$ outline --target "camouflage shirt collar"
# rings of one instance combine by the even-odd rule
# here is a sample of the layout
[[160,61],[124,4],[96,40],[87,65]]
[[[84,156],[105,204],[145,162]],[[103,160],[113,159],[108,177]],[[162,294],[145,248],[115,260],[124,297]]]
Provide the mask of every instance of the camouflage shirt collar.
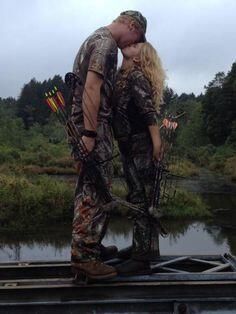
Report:
[[134,64],[134,65],[127,69],[121,68],[118,69],[118,73],[123,76],[127,76],[132,72],[138,70],[138,71],[142,71],[141,66]]
[[116,45],[117,47],[117,44],[115,40],[112,35],[111,31],[106,27],[104,26],[105,27],[101,27],[94,32],[104,33],[103,34],[108,36],[108,38],[109,36],[111,40],[112,39]]

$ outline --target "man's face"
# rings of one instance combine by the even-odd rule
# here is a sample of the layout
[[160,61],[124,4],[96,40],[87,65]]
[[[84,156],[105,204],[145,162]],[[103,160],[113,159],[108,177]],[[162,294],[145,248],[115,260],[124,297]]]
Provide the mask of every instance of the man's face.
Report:
[[129,30],[127,27],[127,30],[122,36],[119,41],[118,46],[121,50],[122,49],[130,45],[140,42],[142,36],[141,32],[135,29],[136,30]]

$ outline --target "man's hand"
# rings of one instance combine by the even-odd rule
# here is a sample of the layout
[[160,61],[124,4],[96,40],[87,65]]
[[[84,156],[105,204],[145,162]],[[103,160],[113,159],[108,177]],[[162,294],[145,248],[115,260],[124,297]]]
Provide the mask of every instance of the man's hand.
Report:
[[95,144],[95,138],[88,137],[84,136],[83,135],[81,140],[82,142],[85,146],[89,154],[94,148]]

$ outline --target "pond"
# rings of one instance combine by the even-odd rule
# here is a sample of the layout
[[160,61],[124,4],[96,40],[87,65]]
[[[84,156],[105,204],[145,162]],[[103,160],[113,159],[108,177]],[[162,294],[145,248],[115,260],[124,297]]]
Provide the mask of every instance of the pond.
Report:
[[[168,221],[164,222],[165,226],[168,231],[168,236],[164,238],[160,237],[159,242],[161,255],[206,254],[222,254],[226,252],[236,255],[236,185],[229,181],[224,177],[212,173],[208,171],[204,170],[199,178],[183,179],[178,181],[178,185],[195,193],[202,195],[214,213],[214,218],[200,221]],[[71,225],[61,225],[51,227],[34,234],[0,234],[0,261],[35,260],[70,260]],[[132,222],[123,217],[114,217],[111,221],[106,235],[103,241],[104,245],[116,244],[119,249],[129,246],[132,242]]]
[[[165,225],[169,233],[167,237],[159,239],[160,251],[162,255],[204,254],[222,254],[228,251],[236,256],[236,230],[231,228],[223,227],[212,221],[204,222],[206,221],[184,222],[166,222]],[[43,230],[37,234],[27,234],[23,236],[11,235],[1,235],[0,242],[0,261],[37,260],[69,260],[70,256],[70,252],[71,230],[70,226],[63,225],[52,228],[48,231]],[[132,224],[124,218],[116,218],[111,221],[106,235],[103,241],[104,245],[115,244],[120,249],[130,245],[132,242]]]

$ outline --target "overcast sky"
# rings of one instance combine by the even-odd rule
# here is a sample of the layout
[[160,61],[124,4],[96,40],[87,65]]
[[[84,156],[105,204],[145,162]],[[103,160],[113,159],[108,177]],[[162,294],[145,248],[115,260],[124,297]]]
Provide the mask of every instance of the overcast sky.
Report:
[[24,84],[35,78],[39,81],[52,77],[56,74],[63,76],[67,72],[71,71],[75,56],[84,39],[97,28],[107,25],[122,11],[130,9],[139,10],[145,15],[148,21],[147,38],[157,49],[161,58],[168,77],[167,84],[178,93],[186,92],[198,94],[204,90],[204,86],[211,80],[217,72],[222,71],[228,72],[232,64],[236,59],[236,0],[230,0],[105,0],[0,0],[0,97],[4,98],[9,96],[18,97]]

